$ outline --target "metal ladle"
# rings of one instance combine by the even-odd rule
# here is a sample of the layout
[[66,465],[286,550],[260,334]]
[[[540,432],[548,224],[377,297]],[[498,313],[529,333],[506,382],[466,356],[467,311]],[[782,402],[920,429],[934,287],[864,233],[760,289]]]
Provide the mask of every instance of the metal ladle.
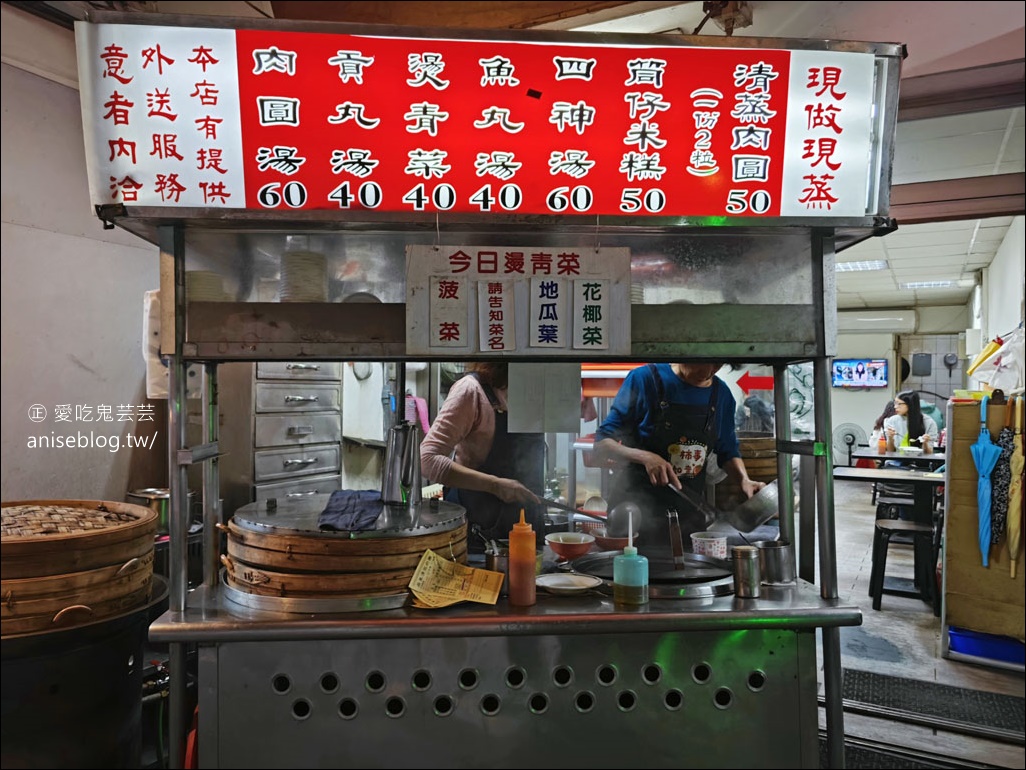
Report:
[[628,537],[630,527],[629,520],[633,514],[634,520],[640,520],[642,514],[640,508],[634,503],[630,501],[621,502],[604,516],[600,516],[582,509],[577,509],[563,503],[543,498],[542,503],[570,513],[582,515],[601,522],[606,525],[606,535],[615,538]]

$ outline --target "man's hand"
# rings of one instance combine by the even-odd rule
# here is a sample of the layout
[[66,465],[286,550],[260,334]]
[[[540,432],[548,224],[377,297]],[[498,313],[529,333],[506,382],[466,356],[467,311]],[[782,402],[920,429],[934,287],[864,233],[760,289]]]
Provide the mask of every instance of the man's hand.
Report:
[[677,489],[681,489],[681,484],[675,472],[671,463],[667,460],[652,452],[645,452],[644,456],[642,461],[649,479],[653,486],[660,487],[671,485]]
[[746,478],[740,484],[742,490],[749,499],[766,486],[766,482],[760,481],[756,481]]

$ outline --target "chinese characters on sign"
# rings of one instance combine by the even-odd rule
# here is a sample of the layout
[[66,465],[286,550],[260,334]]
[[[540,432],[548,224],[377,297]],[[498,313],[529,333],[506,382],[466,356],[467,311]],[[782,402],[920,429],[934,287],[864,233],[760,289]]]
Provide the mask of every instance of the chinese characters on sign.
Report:
[[[835,53],[830,64],[804,52],[794,52],[793,63],[795,77],[802,73],[804,81],[792,94],[788,118],[788,133],[800,148],[800,155],[786,168],[783,187],[785,205],[781,214],[798,216],[807,215],[813,210],[842,214],[852,210],[852,201],[848,199],[843,180],[854,169],[861,169],[865,174],[870,163],[869,148],[858,138],[871,129],[869,116],[846,108],[851,98],[857,101],[868,98],[865,92],[864,59],[856,54]],[[871,168],[869,176],[876,176]]]
[[431,301],[430,308],[430,321],[432,333],[432,347],[463,348],[468,345],[469,321],[468,309],[469,305],[468,287],[466,279],[452,276],[432,276],[430,284]]
[[870,53],[769,49],[402,38],[264,29],[235,30],[79,23],[77,37],[93,202],[97,204],[298,210],[718,217],[845,217],[867,215],[875,56]]
[[[235,34],[232,30],[143,27],[127,28],[83,25],[79,29],[79,68],[92,76],[80,78],[83,104],[91,103],[93,120],[85,122],[86,146],[92,153],[90,176],[94,203],[135,205],[233,208],[246,207]],[[92,160],[100,164],[98,175],[92,165]]]
[[[410,246],[407,255],[407,353],[429,353],[462,348],[463,352],[553,354],[589,351],[597,353],[626,353],[630,350],[629,253],[626,249],[553,249],[534,247],[448,247]],[[613,317],[626,320],[615,325],[608,323]]]

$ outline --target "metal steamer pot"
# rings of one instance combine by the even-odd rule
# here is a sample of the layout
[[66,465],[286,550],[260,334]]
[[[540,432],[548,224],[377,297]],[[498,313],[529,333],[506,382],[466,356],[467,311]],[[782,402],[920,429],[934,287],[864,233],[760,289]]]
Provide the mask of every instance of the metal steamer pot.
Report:
[[[131,491],[126,494],[126,502],[144,506],[156,512],[158,516],[157,530],[159,534],[167,534],[169,530],[169,520],[170,490],[166,488],[144,488]],[[191,515],[196,496],[196,492],[188,492],[188,498],[189,510]]]

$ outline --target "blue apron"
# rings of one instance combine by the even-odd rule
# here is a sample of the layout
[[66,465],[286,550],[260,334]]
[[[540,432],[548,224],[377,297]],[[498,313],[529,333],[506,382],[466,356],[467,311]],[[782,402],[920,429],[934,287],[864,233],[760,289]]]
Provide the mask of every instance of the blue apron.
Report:
[[[672,462],[682,484],[704,498],[706,479],[706,459],[715,446],[718,436],[717,403],[720,381],[714,378],[707,404],[694,405],[668,402],[664,385],[655,365],[649,364],[655,384],[658,413],[654,432],[638,448],[650,451]],[[610,511],[620,502],[633,501],[642,509],[642,521],[634,526],[639,535],[639,549],[643,552],[668,552],[670,548],[666,513],[669,508],[678,511],[685,550],[690,550],[690,533],[705,530],[705,517],[669,489],[652,486],[643,465],[631,463],[615,472],[609,494],[608,507]]]

